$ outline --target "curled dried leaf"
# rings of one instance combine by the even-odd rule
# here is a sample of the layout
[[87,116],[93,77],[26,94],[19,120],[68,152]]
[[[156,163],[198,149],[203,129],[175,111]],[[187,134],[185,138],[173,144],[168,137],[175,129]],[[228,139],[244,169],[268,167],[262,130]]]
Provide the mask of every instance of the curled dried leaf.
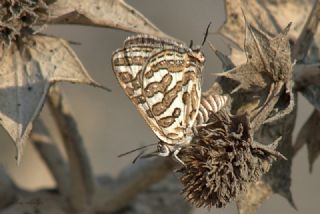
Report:
[[154,35],[159,37],[168,38],[170,37],[160,30],[150,21],[142,14],[137,10],[122,0],[115,1],[113,0],[83,0],[85,1],[71,0],[66,1],[64,0],[56,0],[58,1],[49,8],[51,16],[50,17],[50,23],[57,24],[72,24],[87,25],[103,27],[108,27],[132,32],[139,33]]
[[50,37],[33,35],[24,43],[19,46],[15,44],[6,49],[0,63],[0,95],[1,99],[0,106],[0,123],[9,134],[14,141],[17,147],[17,157],[19,163],[22,153],[22,146],[31,130],[32,122],[35,118],[43,105],[48,89],[53,82],[64,81],[89,84],[95,86],[102,87],[92,79],[67,43],[64,40]]

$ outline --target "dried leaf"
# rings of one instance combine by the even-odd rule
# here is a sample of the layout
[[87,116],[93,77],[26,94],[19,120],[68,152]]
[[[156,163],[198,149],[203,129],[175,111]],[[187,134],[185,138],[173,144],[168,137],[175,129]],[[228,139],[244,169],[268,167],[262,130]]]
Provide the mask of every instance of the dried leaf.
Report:
[[15,142],[17,149],[17,159],[19,164],[22,153],[22,146],[29,134],[32,126],[32,122],[39,112],[42,106],[49,87],[53,83],[59,81],[65,81],[89,84],[95,86],[102,87],[91,78],[75,54],[65,41],[60,39],[43,36],[32,36],[25,44],[17,45],[13,45],[5,51],[0,63],[0,73],[1,77],[0,84],[0,95],[1,99],[0,106],[0,123],[5,129]]
[[236,65],[240,65],[246,63],[247,59],[245,54],[244,51],[236,48],[231,48],[230,58],[232,62]]
[[[287,35],[290,25],[281,33],[276,36],[271,37],[250,25],[247,25],[246,36],[244,46],[246,52],[247,60],[246,64],[243,64],[228,72],[218,74],[219,76],[229,79],[237,84],[228,83],[229,89],[231,85],[236,85],[230,92],[225,88],[224,92],[234,94],[232,108],[235,115],[247,113],[249,114],[254,127],[259,127],[270,116],[270,120],[275,120],[291,111],[293,106],[293,100],[291,86],[290,82],[292,77],[292,65],[290,56],[291,52],[289,46]],[[285,97],[287,102],[286,105],[278,105],[278,101],[280,97]],[[274,111],[273,115],[269,114]],[[283,93],[283,88],[285,89]]]
[[278,194],[286,198],[291,205],[296,208],[292,195],[290,188],[291,184],[291,169],[293,156],[292,135],[294,129],[297,111],[296,107],[291,112],[284,117],[274,123],[266,124],[257,132],[255,137],[262,142],[267,142],[276,139],[280,136],[282,136],[282,140],[279,145],[278,149],[288,160],[280,160],[274,163],[269,172],[263,177],[263,181],[271,187],[273,192]]
[[242,17],[241,7],[244,9],[248,21],[254,26],[261,29],[270,34],[275,34],[283,29],[289,22],[293,22],[293,30],[289,34],[289,38],[296,39],[302,29],[305,19],[311,8],[311,0],[301,0],[279,1],[270,0],[266,1],[234,0],[225,0],[226,20],[224,24],[219,31],[221,34],[235,43],[240,47],[243,48],[243,44],[245,27],[245,23]]
[[311,85],[305,88],[300,90],[300,91],[306,98],[316,109],[320,110],[320,98],[319,100],[320,94],[320,86],[316,85]]
[[[273,38],[259,30],[248,24],[246,32],[246,36],[244,45],[245,51],[247,58],[247,63],[229,72],[221,74],[221,75],[237,81],[241,84],[239,87],[245,89],[249,89],[253,87],[265,87],[268,82],[264,79],[267,78],[262,74],[267,74],[275,81],[287,81],[291,79],[292,71],[291,73],[292,65],[290,56],[290,52],[289,43],[287,37],[287,32],[289,31],[290,25],[281,33]],[[249,74],[251,78],[247,78]]]
[[309,164],[309,169],[311,173],[312,171],[313,165],[316,159],[319,157],[320,153],[320,122],[319,124],[320,118],[320,111],[315,109],[309,118],[303,126],[300,131],[297,138],[294,147],[296,153],[304,144],[308,144],[307,145]]
[[243,17],[241,8],[245,8],[245,12],[247,20],[250,23],[254,26],[262,29],[267,32],[271,33],[275,33],[277,32],[275,27],[276,25],[273,20],[269,17],[268,13],[262,7],[258,1],[242,0],[225,0],[226,20],[223,26],[218,30],[221,34],[235,43],[241,48],[243,48],[243,42],[246,36],[242,33],[246,30],[245,23]]
[[228,56],[224,54],[215,48],[212,43],[209,42],[209,44],[211,48],[216,55],[222,63],[223,69],[225,71],[227,71],[232,69],[236,66],[235,65]]
[[295,86],[296,90],[300,91],[302,88],[302,90],[307,87],[309,86],[316,85],[320,85],[320,64],[318,63],[315,63],[311,64],[299,64],[295,65],[294,69],[294,73],[293,78],[294,78]]
[[318,27],[319,20],[320,16],[320,1],[316,0],[310,13],[306,23],[305,24],[303,30],[299,36],[299,37],[295,43],[292,53],[294,59],[297,60],[297,63],[303,62],[312,44],[313,39]]
[[[306,18],[310,11],[312,6],[312,0],[259,0],[260,5],[264,8],[268,15],[270,20],[274,20],[273,22],[279,26],[277,30],[283,29],[287,25],[288,21],[293,23],[292,29],[289,33],[289,39],[296,40],[300,34],[304,25]],[[260,16],[257,13],[260,11],[257,11],[256,16]]]
[[[319,63],[319,48],[320,42],[319,38],[320,30],[318,28],[320,13],[320,1],[315,1],[314,4],[302,33],[296,43],[293,53],[298,62],[313,63]],[[299,82],[299,90],[316,109],[320,110],[320,103],[319,99],[320,93],[320,88],[319,84],[311,84],[301,85],[301,82]],[[314,80],[318,79],[317,76]]]
[[51,12],[51,18],[50,22],[54,24],[68,24],[91,25],[103,27],[108,27],[132,32],[149,34],[161,37],[165,37],[169,38],[169,36],[164,33],[160,30],[138,11],[134,8],[129,5],[122,0],[86,0],[82,1],[74,0],[59,0],[51,6],[49,8]]

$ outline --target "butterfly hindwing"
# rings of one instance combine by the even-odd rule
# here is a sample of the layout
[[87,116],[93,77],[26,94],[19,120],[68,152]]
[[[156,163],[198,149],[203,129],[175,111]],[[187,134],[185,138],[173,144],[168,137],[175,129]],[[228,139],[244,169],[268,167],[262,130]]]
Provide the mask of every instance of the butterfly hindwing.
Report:
[[188,52],[182,52],[177,49],[167,49],[158,52],[151,57],[147,62],[144,69],[142,78],[143,82],[142,87],[142,92],[149,108],[148,113],[150,117],[154,118],[157,124],[160,129],[160,133],[157,133],[160,139],[169,144],[176,144],[183,141],[187,134],[190,134],[191,128],[196,118],[200,102],[200,96],[201,92],[200,87],[201,80],[200,76],[203,64],[190,56]]

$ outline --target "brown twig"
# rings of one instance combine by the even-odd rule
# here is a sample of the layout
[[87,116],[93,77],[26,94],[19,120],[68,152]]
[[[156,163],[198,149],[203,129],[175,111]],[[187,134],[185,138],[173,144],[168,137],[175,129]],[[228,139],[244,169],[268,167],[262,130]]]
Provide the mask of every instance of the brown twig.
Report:
[[57,87],[51,87],[50,91],[48,95],[48,101],[49,107],[52,113],[58,128],[62,136],[66,152],[68,156],[70,167],[70,178],[71,182],[70,193],[70,197],[71,203],[73,208],[78,211],[82,210],[86,210],[91,202],[91,199],[94,192],[94,179],[92,171],[90,164],[89,159],[86,152],[82,138],[78,129],[77,124],[75,120],[65,99],[60,91]]
[[72,213],[66,211],[68,201],[64,199],[56,192],[48,190],[43,189],[38,191],[25,191],[17,188],[16,192],[17,196],[15,200],[15,203],[0,211],[4,214],[13,213]]
[[137,194],[147,189],[147,188],[163,179],[167,174],[173,170],[175,166],[175,162],[170,159],[162,158],[158,158],[151,161],[141,162],[142,164],[135,166],[134,165],[131,167],[136,167],[124,173],[117,179],[117,183],[112,190],[104,188],[97,188],[97,192],[95,196],[95,202],[94,207],[96,207],[97,211],[106,212],[106,213],[113,212],[122,208],[129,204]]
[[34,123],[33,130],[29,138],[33,141],[33,144],[51,173],[57,185],[57,188],[63,197],[67,197],[70,190],[70,182],[68,168],[59,150],[56,145],[52,143],[52,138],[42,120],[38,118]]

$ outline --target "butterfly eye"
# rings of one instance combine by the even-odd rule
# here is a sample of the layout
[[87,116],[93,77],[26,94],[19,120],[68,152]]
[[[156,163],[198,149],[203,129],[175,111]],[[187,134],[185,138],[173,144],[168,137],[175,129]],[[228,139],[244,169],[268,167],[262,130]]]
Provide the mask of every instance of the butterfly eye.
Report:
[[161,143],[159,143],[157,147],[158,151],[158,155],[161,156],[166,157],[170,155],[170,150],[167,145],[165,145]]
[[163,145],[162,144],[158,144],[157,147],[158,152],[160,153],[164,153],[165,151],[165,149]]

